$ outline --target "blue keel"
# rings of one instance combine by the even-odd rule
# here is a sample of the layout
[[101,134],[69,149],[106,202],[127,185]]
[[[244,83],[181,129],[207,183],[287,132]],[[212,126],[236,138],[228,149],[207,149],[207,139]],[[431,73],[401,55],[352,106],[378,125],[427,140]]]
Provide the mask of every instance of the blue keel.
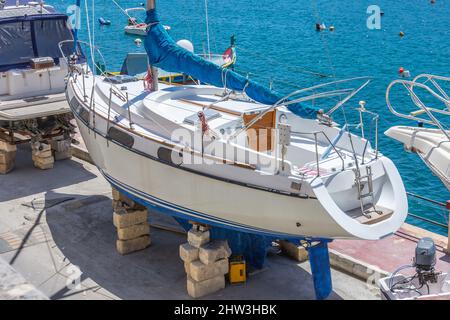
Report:
[[308,249],[309,258],[315,291],[316,299],[320,300],[324,300],[329,296],[332,291],[332,284],[330,262],[329,258],[328,245],[329,240],[323,240]]

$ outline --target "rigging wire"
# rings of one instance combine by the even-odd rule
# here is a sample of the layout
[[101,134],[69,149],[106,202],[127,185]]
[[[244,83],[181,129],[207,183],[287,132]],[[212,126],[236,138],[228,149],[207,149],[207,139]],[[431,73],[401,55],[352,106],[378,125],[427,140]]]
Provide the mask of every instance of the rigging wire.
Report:
[[210,39],[209,26],[208,6],[208,0],[206,0],[204,1],[205,7],[205,11],[206,27],[207,45],[208,52],[208,56],[211,57]]
[[301,73],[309,74],[323,78],[328,78],[335,77],[335,76],[315,71],[309,69],[296,66],[289,65],[283,63],[278,60],[267,57],[267,56],[256,53],[254,51],[248,50],[240,46],[236,46],[237,49],[244,51],[248,55],[255,57],[259,59],[263,59],[272,64],[286,67],[288,69]]

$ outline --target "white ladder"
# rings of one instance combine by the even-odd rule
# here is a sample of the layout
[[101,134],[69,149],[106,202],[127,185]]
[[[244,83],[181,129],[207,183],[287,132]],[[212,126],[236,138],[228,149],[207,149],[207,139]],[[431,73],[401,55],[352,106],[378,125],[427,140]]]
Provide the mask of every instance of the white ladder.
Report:
[[[375,207],[375,203],[373,186],[373,179],[372,170],[371,166],[366,166],[366,175],[361,175],[361,168],[356,168],[353,170],[355,174],[355,183],[357,188],[358,194],[358,199],[360,202],[361,211],[363,215],[367,218],[372,218],[370,214],[372,212],[376,213],[381,214]],[[370,202],[364,204],[364,199],[370,198]],[[368,186],[368,189],[365,193],[364,190],[366,185]]]

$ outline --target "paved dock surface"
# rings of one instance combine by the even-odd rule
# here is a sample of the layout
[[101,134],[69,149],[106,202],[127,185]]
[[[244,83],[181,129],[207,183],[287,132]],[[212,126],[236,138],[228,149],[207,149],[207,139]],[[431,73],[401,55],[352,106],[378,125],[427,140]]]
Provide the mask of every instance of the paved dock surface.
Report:
[[[432,233],[423,229],[406,224],[392,236],[376,241],[354,240],[350,241],[340,240],[335,240],[330,244],[330,248],[373,266],[391,273],[395,271],[400,266],[412,264],[415,253],[415,249],[419,240],[424,237],[431,237],[434,241],[437,247],[436,256],[436,270],[446,273],[450,271],[450,256],[443,251],[447,244],[447,238],[443,236]],[[414,272],[414,269],[401,271],[410,274]]]
[[[18,149],[16,169],[8,175],[0,176],[0,257],[11,264],[26,280],[51,299],[190,299],[186,291],[186,276],[178,252],[179,245],[187,240],[183,234],[151,228],[152,245],[146,250],[126,256],[119,255],[115,250],[116,233],[112,220],[110,187],[93,165],[75,158],[55,163],[55,169],[41,171],[33,167],[30,150],[23,146]],[[267,258],[267,269],[250,277],[245,285],[233,286],[227,285],[226,289],[205,298],[214,299],[315,299],[314,290],[308,262],[298,263],[273,251]],[[379,299],[378,290],[343,272],[332,270],[334,290],[329,299]],[[150,218],[156,220],[161,218],[151,213]]]

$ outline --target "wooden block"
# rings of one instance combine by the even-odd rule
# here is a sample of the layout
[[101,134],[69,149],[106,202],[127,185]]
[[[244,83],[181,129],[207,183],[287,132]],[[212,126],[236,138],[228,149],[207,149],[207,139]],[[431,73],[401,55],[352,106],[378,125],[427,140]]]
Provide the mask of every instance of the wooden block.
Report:
[[150,228],[148,222],[145,222],[140,224],[125,228],[118,228],[117,231],[119,240],[129,240],[141,237],[142,236],[151,234],[150,233]]
[[290,242],[280,240],[278,242],[283,253],[288,256],[297,261],[302,262],[308,260],[308,251],[304,247],[300,245],[298,246]]
[[199,258],[202,263],[208,265],[222,259],[226,259],[230,257],[232,252],[228,245],[227,241],[217,240],[200,246],[199,251]]
[[125,228],[140,224],[147,222],[148,214],[147,210],[127,210],[123,208],[119,211],[115,211],[113,217],[113,222],[115,227],[118,228]]
[[188,275],[196,281],[202,281],[216,277],[220,275],[225,275],[229,270],[229,266],[228,259],[223,259],[208,265],[203,264],[200,260],[195,260],[197,261],[190,262],[188,267],[189,271]]
[[17,149],[16,145],[12,144],[8,144],[10,143],[4,141],[0,141],[0,150],[2,151],[9,152],[13,152],[17,151]]
[[15,161],[16,153],[15,151],[8,152],[0,151],[0,164],[9,164],[14,162]]
[[187,283],[187,290],[189,295],[194,298],[199,298],[218,291],[225,288],[225,278],[222,274],[222,276],[218,276],[214,278],[203,281],[196,281],[188,276]]
[[121,255],[125,255],[131,253],[142,250],[148,247],[151,243],[150,236],[146,235],[135,239],[127,240],[117,240],[116,245],[117,250]]
[[198,248],[202,245],[208,243],[210,240],[210,231],[200,232],[202,231],[197,231],[192,228],[188,233],[188,240],[189,244],[197,248]]
[[179,249],[179,253],[180,257],[184,262],[188,263],[193,261],[198,260],[199,256],[199,249],[187,243],[184,244],[180,245]]

